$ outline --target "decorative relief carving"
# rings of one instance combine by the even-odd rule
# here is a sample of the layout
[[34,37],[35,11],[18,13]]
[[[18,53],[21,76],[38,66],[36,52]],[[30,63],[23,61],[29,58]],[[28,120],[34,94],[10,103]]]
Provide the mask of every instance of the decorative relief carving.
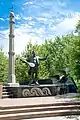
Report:
[[24,89],[22,92],[22,94],[24,97],[29,96],[30,96],[30,92],[29,89]]
[[42,89],[42,92],[47,96],[48,95],[52,95],[49,89],[49,88],[46,87]]
[[49,88],[45,87],[44,88],[40,89],[42,88],[31,88],[30,90],[28,89],[23,89],[22,92],[23,97],[34,96],[45,96],[52,95]]
[[32,88],[30,92],[31,92],[32,96],[43,96],[44,95],[41,89],[39,88]]

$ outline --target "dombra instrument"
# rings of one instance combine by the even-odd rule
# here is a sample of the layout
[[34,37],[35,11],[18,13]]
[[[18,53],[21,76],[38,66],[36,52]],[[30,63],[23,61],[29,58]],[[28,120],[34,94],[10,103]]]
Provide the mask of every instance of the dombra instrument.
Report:
[[35,64],[30,62],[27,62],[27,61],[20,58],[16,58],[17,61],[18,59],[25,63],[26,63],[31,67],[35,67]]

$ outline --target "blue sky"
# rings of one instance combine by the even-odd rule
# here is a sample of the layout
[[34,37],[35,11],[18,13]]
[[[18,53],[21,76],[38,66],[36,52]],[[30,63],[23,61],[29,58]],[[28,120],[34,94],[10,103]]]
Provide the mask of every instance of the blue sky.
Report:
[[34,45],[37,41],[38,44],[40,44],[44,43],[44,40],[49,38],[49,39],[59,35],[59,36],[64,35],[71,32],[75,30],[75,27],[80,17],[80,0],[18,0],[0,0],[0,46],[2,46],[5,52],[8,52],[8,46],[9,38],[8,40],[9,30],[9,14],[11,10],[12,4],[13,6],[13,7],[15,15],[15,52],[18,53],[22,52],[24,49],[26,44],[31,40],[31,41]]

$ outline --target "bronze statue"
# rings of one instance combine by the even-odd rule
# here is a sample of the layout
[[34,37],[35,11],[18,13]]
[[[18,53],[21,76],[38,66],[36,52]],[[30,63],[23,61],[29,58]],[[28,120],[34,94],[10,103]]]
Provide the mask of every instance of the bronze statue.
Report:
[[29,83],[29,85],[32,84],[33,80],[37,86],[39,84],[38,81],[38,73],[39,63],[40,65],[39,60],[46,60],[47,58],[47,56],[42,58],[38,56],[36,56],[35,51],[32,51],[32,55],[29,57],[29,61],[27,62],[34,63],[35,66],[33,67],[30,66],[29,71],[28,69],[28,74],[31,75],[31,79],[32,79]]
[[31,77],[31,82],[30,80],[29,84],[30,86],[34,81],[36,85],[39,85],[38,80],[38,73],[39,63],[40,65],[39,61],[42,60],[46,60],[47,58],[47,56],[42,58],[38,56],[36,56],[35,51],[32,51],[32,55],[30,56],[29,57],[27,61],[25,61],[21,59],[20,60],[24,63],[30,64],[29,65],[28,75]]

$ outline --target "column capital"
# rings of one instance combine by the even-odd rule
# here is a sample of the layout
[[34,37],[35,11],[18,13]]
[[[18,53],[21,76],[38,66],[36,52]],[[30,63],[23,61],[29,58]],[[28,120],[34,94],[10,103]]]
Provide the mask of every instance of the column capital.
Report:
[[15,22],[16,21],[12,20],[8,23],[13,23],[14,25]]
[[10,17],[14,17],[14,12],[10,12]]
[[9,37],[15,37],[15,35],[13,34],[9,34]]
[[8,54],[11,55],[15,55],[15,54],[14,50],[13,52],[9,51]]

